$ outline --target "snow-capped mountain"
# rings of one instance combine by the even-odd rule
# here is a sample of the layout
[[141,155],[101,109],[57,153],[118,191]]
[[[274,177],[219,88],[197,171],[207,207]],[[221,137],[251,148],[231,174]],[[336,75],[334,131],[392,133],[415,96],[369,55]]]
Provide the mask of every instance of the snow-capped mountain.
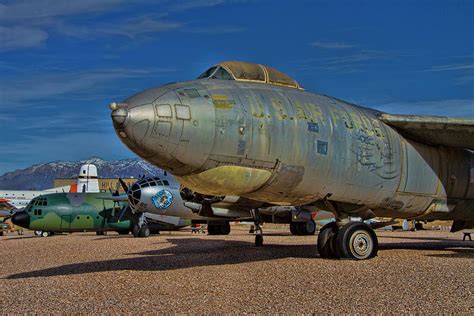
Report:
[[137,178],[143,175],[151,176],[162,174],[162,170],[138,158],[134,159],[114,160],[104,160],[98,157],[93,157],[80,161],[56,161],[47,163],[37,164],[27,168],[5,173],[4,175],[0,176],[0,189],[7,190],[43,190],[53,187],[54,178],[77,178],[81,166],[87,163],[91,163],[97,166],[99,178],[118,178],[116,177],[128,178],[132,177]]

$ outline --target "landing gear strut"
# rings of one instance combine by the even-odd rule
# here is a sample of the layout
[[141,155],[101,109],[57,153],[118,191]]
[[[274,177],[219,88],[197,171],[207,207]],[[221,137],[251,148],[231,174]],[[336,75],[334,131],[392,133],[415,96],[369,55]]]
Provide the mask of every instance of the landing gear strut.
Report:
[[251,211],[252,216],[254,220],[255,229],[254,230],[256,235],[255,236],[255,246],[258,247],[262,247],[263,245],[263,231],[261,225],[262,222],[260,214],[258,209],[256,209]]
[[375,257],[378,251],[378,242],[377,237],[373,229],[368,225],[362,222],[350,222],[344,225],[340,226],[335,222],[331,222],[323,227],[320,231],[317,245],[321,258],[337,258],[359,260],[369,259]]
[[134,237],[142,237],[140,238],[148,237],[150,234],[150,230],[146,222],[145,215],[146,214],[142,213],[134,220],[134,224],[132,229],[132,233]]

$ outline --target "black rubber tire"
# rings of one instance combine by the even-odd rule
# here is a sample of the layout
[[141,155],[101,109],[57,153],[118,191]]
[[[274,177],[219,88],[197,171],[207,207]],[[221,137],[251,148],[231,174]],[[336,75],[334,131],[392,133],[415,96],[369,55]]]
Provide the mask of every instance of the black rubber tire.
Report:
[[318,235],[317,248],[321,258],[339,258],[334,248],[333,243],[334,238],[337,234],[338,230],[338,225],[334,222],[330,222],[322,227]]
[[373,229],[363,222],[354,222],[347,224],[341,228],[336,236],[335,241],[338,253],[341,258],[357,260],[364,260],[372,258],[376,256],[378,251],[378,242],[377,237]]
[[255,246],[258,247],[262,247],[263,245],[263,236],[259,234],[255,236]]
[[208,225],[207,228],[208,235],[217,235],[216,228],[218,226],[212,225]]
[[414,226],[415,229],[417,230],[421,230],[425,229],[423,227],[423,223],[420,222],[416,222]]
[[226,223],[220,226],[220,234],[223,235],[229,235],[231,230],[229,222],[226,222]]
[[129,233],[129,231],[127,230],[120,230],[116,232],[120,235],[128,235]]
[[300,224],[300,231],[302,235],[314,235],[316,231],[316,223],[311,219],[310,221],[303,223]]
[[97,230],[96,235],[100,236],[105,235],[104,231],[98,231]]
[[147,225],[143,225],[140,229],[138,233],[138,236],[141,238],[146,238],[150,236],[150,230],[148,226]]
[[139,237],[139,233],[140,229],[138,226],[139,225],[134,225],[132,229],[132,235],[135,237]]
[[297,227],[298,223],[290,223],[290,231],[292,235],[298,235],[298,232]]

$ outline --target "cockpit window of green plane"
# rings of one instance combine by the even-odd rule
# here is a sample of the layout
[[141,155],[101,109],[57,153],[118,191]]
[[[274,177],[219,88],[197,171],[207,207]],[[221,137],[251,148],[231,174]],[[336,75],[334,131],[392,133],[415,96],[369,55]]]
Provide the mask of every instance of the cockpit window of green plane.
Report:
[[212,67],[207,70],[198,77],[198,79],[207,78],[209,78],[217,68],[215,65],[214,67]]

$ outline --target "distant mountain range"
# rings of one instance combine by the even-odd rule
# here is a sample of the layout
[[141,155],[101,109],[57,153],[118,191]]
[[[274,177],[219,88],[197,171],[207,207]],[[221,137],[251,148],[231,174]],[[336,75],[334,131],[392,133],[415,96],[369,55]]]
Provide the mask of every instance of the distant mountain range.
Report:
[[134,159],[114,160],[104,160],[98,157],[92,157],[81,161],[56,161],[47,163],[37,164],[27,168],[5,173],[0,178],[0,189],[7,190],[42,190],[52,188],[53,184],[55,178],[77,178],[81,166],[88,163],[91,163],[97,166],[99,178],[118,178],[116,177],[128,178],[132,177],[137,178],[142,175],[152,176],[163,173],[160,169],[138,158]]

